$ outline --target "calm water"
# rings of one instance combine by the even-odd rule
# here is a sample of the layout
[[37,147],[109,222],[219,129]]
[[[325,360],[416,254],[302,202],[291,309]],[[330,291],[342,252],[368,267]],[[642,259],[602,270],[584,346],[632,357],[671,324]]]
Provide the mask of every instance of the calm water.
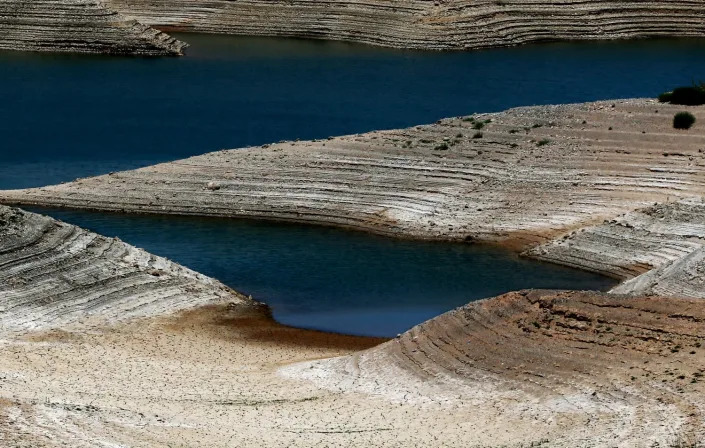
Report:
[[47,209],[33,209],[109,236],[116,236],[139,247],[179,262],[195,270],[217,278],[232,287],[270,305],[278,321],[295,326],[355,334],[382,336],[393,336],[416,324],[473,300],[527,287],[590,289],[608,289],[615,282],[597,275],[520,258],[506,251],[484,246],[403,241],[331,228],[181,217],[157,217],[130,215],[115,215]]
[[432,122],[442,117],[500,110],[514,106],[654,95],[677,84],[688,83],[705,74],[705,40],[652,40],[631,42],[565,43],[459,53],[401,51],[349,44],[314,41],[183,35],[192,45],[186,57],[151,59],[2,52],[0,56],[0,152],[0,188],[37,186],[216,150],[297,138],[307,139]]
[[[561,43],[462,53],[400,51],[348,44],[310,41],[185,35],[192,45],[186,57],[151,59],[0,52],[0,189],[43,185],[217,150],[289,139],[305,139],[432,122],[439,118],[525,105],[572,102],[622,97],[650,96],[703,76],[705,69],[705,40],[684,40],[589,43]],[[206,219],[135,217],[59,211],[50,211],[54,216],[129,242],[214,277],[271,305],[278,320],[293,325],[359,334],[391,336],[412,325],[471,300],[525,287],[606,289],[612,281],[590,274],[518,258],[510,253],[486,247],[398,241],[338,230]]]

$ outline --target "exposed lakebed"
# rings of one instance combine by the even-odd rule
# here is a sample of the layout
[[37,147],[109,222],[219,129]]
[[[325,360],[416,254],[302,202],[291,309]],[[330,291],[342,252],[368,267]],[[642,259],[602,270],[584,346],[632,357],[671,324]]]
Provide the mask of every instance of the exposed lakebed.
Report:
[[[17,188],[50,184],[211,151],[287,139],[306,139],[431,122],[439,118],[531,104],[572,102],[619,97],[650,96],[705,73],[705,60],[697,57],[705,48],[703,40],[552,44],[466,53],[430,53],[382,49],[348,44],[289,40],[186,36],[193,46],[186,57],[178,59],[149,59],[7,53],[0,54],[0,91],[4,99],[0,127],[5,135],[0,170],[0,188]],[[116,215],[54,210],[38,210],[58,218],[125,241],[188,266],[270,305],[280,323],[354,334],[389,336],[468,301],[522,288],[608,289],[615,282],[592,274],[524,259],[495,247],[402,241],[334,229],[230,220]]]

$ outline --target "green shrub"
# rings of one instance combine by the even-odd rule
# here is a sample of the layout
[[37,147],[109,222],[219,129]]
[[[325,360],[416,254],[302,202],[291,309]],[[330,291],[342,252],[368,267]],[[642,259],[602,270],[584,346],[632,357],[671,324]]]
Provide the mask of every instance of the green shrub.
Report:
[[479,130],[483,128],[485,124],[486,123],[481,122],[477,121],[479,122],[475,122],[472,127],[473,127],[473,129]]
[[668,102],[672,104],[683,105],[701,105],[705,104],[705,82],[691,86],[678,87],[673,90],[674,91],[661,93],[658,98],[660,102]]
[[667,103],[671,101],[672,96],[672,92],[664,92],[658,96],[658,101],[662,103]]
[[696,119],[691,113],[687,112],[680,112],[675,115],[673,121],[673,127],[676,129],[688,129],[695,123]]
[[700,105],[705,104],[705,87],[701,86],[695,86],[691,87],[681,87],[674,89],[671,93],[670,103],[680,105]]

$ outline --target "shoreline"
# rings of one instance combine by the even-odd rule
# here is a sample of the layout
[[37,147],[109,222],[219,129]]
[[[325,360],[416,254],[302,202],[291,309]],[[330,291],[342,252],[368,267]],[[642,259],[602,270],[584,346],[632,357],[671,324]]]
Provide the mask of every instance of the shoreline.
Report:
[[180,56],[187,45],[156,29],[129,18],[110,7],[104,2],[76,2],[60,0],[35,0],[30,3],[17,0],[10,0],[0,3],[0,17],[2,21],[0,28],[0,49],[18,51],[147,56]]
[[623,0],[618,7],[608,2],[554,4],[548,1],[530,4],[515,0],[496,2],[476,2],[465,0],[438,2],[411,0],[390,2],[378,0],[363,3],[345,0],[330,0],[322,4],[305,0],[293,0],[287,4],[258,0],[240,2],[213,0],[206,9],[197,0],[109,0],[95,4],[76,4],[60,0],[41,0],[30,6],[14,0],[1,12],[7,19],[4,25],[7,35],[0,39],[0,49],[155,56],[181,56],[187,44],[174,39],[163,31],[311,39],[356,43],[398,49],[461,51],[514,46],[542,42],[599,41],[656,38],[674,38],[705,37],[702,18],[705,12],[702,5],[681,1],[654,0],[639,2]]

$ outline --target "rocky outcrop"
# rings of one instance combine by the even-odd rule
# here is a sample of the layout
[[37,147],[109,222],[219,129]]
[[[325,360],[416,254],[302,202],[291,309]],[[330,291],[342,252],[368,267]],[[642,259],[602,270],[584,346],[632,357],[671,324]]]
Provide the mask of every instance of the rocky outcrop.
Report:
[[[257,218],[345,226],[396,236],[464,241],[497,241],[524,248],[653,204],[705,195],[705,127],[696,125],[687,132],[672,129],[672,114],[685,108],[648,100],[625,100],[571,105],[519,108],[500,113],[446,119],[432,125],[304,142],[283,142],[262,147],[221,151],[174,162],[42,188],[0,192],[0,202],[11,204],[44,205],[127,212]],[[646,268],[624,267],[612,274],[624,277],[643,272]],[[696,242],[684,236],[676,255],[684,253]],[[705,107],[689,107],[699,120],[705,122]],[[578,265],[576,259],[564,263]]]
[[702,2],[653,0],[594,1],[588,2],[572,0],[566,2],[507,0],[451,0],[434,2],[427,0],[375,0],[363,2],[336,0],[325,1],[303,0],[280,1],[258,0],[213,0],[206,2],[195,0],[107,0],[110,5],[129,16],[162,29],[215,33],[312,38],[351,41],[394,47],[432,49],[461,49],[503,46],[550,40],[606,39],[671,36],[705,36],[705,6]]
[[154,56],[169,55],[181,55],[186,45],[164,33],[134,20],[126,18],[106,6],[102,0],[0,0],[0,49],[9,50],[96,53]]
[[574,231],[544,245],[528,250],[527,255],[544,260],[592,271],[622,279],[629,279],[652,269],[666,265],[687,255],[705,246],[705,202],[700,198],[693,198],[671,203],[657,204],[616,217],[596,226],[591,226]]
[[705,249],[699,249],[683,257],[670,262],[626,282],[613,289],[614,293],[647,294],[666,296],[705,298]]
[[[524,291],[476,302],[423,323],[391,341],[366,351],[345,357],[295,365],[281,371],[287,377],[304,378],[330,390],[362,393],[404,402],[414,401],[428,404],[462,402],[476,407],[481,416],[483,409],[497,409],[502,416],[515,413],[536,422],[537,428],[559,421],[567,414],[579,415],[582,421],[559,436],[546,441],[547,446],[581,446],[589,440],[591,446],[647,446],[653,443],[667,443],[679,433],[686,440],[701,440],[705,436],[704,413],[705,305],[701,300],[669,299],[580,292],[546,291]],[[584,439],[576,438],[575,432],[582,433]]]
[[251,300],[233,291],[217,281],[115,239],[101,236],[51,218],[6,207],[0,207],[0,333],[21,332],[64,326],[77,323],[112,322],[131,318],[159,315],[210,303],[252,304]]
[[658,204],[620,216],[596,226],[592,226],[572,232],[545,244],[527,251],[527,255],[540,259],[596,272],[627,280],[610,291],[619,294],[645,294],[672,297],[705,298],[705,201],[701,198],[693,198],[671,203]]

